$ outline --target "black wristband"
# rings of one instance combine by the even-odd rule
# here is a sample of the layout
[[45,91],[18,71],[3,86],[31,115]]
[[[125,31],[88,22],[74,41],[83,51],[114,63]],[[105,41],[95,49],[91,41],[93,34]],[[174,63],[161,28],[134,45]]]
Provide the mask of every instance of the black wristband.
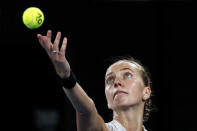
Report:
[[76,77],[72,71],[70,71],[70,76],[68,78],[64,79],[65,78],[60,78],[58,75],[58,77],[60,80],[61,84],[64,88],[69,89],[73,88],[76,84],[77,80]]

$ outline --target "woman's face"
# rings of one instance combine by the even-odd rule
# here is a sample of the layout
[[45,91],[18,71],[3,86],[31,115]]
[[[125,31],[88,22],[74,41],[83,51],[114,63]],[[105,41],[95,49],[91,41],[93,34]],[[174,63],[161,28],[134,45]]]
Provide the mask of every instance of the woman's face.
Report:
[[143,101],[143,97],[145,92],[145,88],[143,82],[143,81],[137,68],[139,68],[134,64],[129,62],[123,61],[118,61],[109,67],[106,73],[105,80],[105,92],[108,104],[108,107],[113,110],[113,109],[120,108],[125,108],[136,105]]

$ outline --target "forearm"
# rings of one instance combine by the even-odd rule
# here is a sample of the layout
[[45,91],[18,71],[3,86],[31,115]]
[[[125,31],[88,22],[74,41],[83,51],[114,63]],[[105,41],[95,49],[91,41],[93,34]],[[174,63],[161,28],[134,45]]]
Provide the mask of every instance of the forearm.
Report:
[[69,89],[63,88],[64,91],[68,98],[71,102],[76,111],[83,114],[91,113],[96,111],[96,108],[93,101],[92,100],[81,87],[77,82],[75,86],[75,87],[71,89]]

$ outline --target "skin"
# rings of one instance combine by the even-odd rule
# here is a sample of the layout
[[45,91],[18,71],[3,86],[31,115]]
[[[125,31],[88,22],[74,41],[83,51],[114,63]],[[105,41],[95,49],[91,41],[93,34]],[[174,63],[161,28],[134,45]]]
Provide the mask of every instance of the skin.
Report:
[[[105,125],[105,123],[103,119],[98,113],[95,105],[93,101],[92,100],[81,87],[77,82],[73,89],[69,89],[63,88],[64,91],[66,95],[71,102],[76,111],[76,116],[77,130],[80,131],[108,131],[108,130]],[[52,34],[52,30],[48,30],[46,35],[37,34],[37,38],[38,38],[40,45],[41,45],[48,55],[55,68],[57,75],[59,75],[62,79],[67,78],[70,76],[70,66],[65,56],[66,55],[67,39],[65,36],[62,43],[60,50],[58,47],[60,42],[61,36],[61,32],[57,32],[54,42],[51,41]],[[53,53],[54,49],[57,53]]]
[[[143,86],[143,82],[137,74],[131,79],[126,80],[122,80],[122,74],[120,70],[121,69],[126,66],[131,68],[128,63],[120,64],[116,63],[109,68],[107,72],[114,72],[112,73],[115,77],[116,75],[114,84],[110,85],[106,85],[105,91],[108,103],[108,107],[114,111],[114,119],[118,120],[128,131],[142,131],[142,120],[144,101],[141,99],[145,100],[145,96],[143,99],[143,94],[148,97],[150,94],[150,88],[147,87],[147,91]],[[95,105],[93,101],[80,86],[77,82],[73,89],[69,89],[63,88],[66,95],[71,102],[76,111],[77,130],[80,131],[108,131],[108,130],[102,117],[98,113]],[[56,71],[57,75],[64,79],[69,77],[71,71],[70,66],[65,56],[66,55],[67,39],[65,36],[62,43],[60,50],[59,47],[58,49],[61,37],[61,32],[57,32],[54,42],[51,41],[52,31],[48,30],[46,35],[36,34],[40,44],[48,55]],[[113,99],[113,93],[118,89],[125,90],[125,94],[120,94]],[[57,53],[53,53],[54,49]]]
[[[135,64],[125,61],[118,61],[109,67],[106,73],[105,83],[106,87],[105,88],[105,92],[108,104],[108,108],[113,110],[114,114],[114,119],[115,119],[121,123],[127,130],[128,131],[141,131],[143,130],[142,125],[143,127],[143,114],[144,104],[145,100],[149,98],[150,96],[151,91],[150,87],[145,87],[142,79],[139,72],[138,68]],[[116,95],[116,92],[120,92],[118,93]]]

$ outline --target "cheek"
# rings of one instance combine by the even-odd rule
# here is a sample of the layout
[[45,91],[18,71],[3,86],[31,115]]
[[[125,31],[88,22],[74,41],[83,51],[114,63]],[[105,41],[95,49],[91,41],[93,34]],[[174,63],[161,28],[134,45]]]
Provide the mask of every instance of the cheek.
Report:
[[109,101],[112,97],[112,92],[109,87],[106,87],[105,89],[105,93],[107,101],[109,102]]
[[134,83],[131,83],[127,86],[129,86],[129,93],[131,98],[132,96],[132,99],[138,99],[136,100],[142,99],[142,93],[143,95],[142,91],[143,93],[142,86],[138,83],[132,82]]

